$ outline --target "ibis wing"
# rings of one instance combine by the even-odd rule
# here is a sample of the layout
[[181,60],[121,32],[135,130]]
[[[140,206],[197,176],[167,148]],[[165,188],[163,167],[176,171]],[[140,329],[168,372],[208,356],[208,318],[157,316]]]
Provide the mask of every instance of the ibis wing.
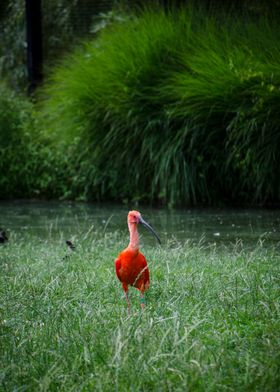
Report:
[[143,281],[144,279],[145,288],[148,288],[149,286],[150,281],[149,270],[147,264],[147,262],[145,256],[141,253],[139,253],[139,259],[142,271]]
[[149,270],[147,267],[144,272],[144,277],[145,287],[146,285],[149,286],[150,282]]
[[115,261],[115,268],[116,274],[119,280],[121,281],[120,273],[121,265],[121,259],[119,256]]

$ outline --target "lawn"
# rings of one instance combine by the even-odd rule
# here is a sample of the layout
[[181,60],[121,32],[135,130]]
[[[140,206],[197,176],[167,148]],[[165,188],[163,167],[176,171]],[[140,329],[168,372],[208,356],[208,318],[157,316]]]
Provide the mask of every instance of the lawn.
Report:
[[12,236],[8,244],[0,247],[1,279],[1,312],[0,329],[1,333],[0,368],[1,390],[6,391],[242,391],[276,391],[280,388],[279,305],[279,252],[276,248],[266,247],[261,243],[250,249],[245,249],[240,242],[228,247],[207,246],[203,241],[198,244],[188,242],[180,244],[173,240],[162,246],[150,246],[143,244],[142,250],[148,261],[151,277],[151,287],[146,296],[146,308],[143,313],[140,308],[139,293],[131,288],[132,314],[128,315],[125,300],[120,283],[115,277],[114,260],[119,251],[126,245],[127,238],[120,232],[97,237],[94,232],[78,241],[76,252],[67,251],[62,236],[55,241],[50,237],[43,240],[27,234]]

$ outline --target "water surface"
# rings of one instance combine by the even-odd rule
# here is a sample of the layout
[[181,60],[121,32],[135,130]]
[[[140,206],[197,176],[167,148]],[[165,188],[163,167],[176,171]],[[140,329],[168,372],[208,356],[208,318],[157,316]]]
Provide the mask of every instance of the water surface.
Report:
[[[202,240],[206,243],[231,244],[241,240],[245,244],[254,244],[261,240],[268,244],[280,245],[280,210],[252,209],[248,210],[240,209],[177,209],[171,210],[159,208],[138,207],[143,216],[156,230],[164,243],[171,241],[180,243],[189,240],[197,242]],[[123,205],[100,204],[90,203],[48,202],[12,201],[14,202],[0,202],[0,226],[6,229],[12,234],[20,234],[26,232],[43,239],[47,237],[55,239],[68,238],[84,235],[88,232],[97,233],[101,235],[119,230],[123,233],[124,239],[127,234],[126,218],[129,208]],[[140,227],[142,242],[150,244],[155,240]]]

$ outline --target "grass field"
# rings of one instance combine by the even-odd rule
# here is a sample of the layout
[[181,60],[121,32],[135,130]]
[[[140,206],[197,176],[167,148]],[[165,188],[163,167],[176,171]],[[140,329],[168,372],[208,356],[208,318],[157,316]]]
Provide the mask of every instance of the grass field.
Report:
[[43,241],[28,235],[12,237],[9,244],[0,247],[1,279],[0,287],[1,295],[1,332],[0,369],[1,391],[240,391],[276,391],[280,388],[279,305],[279,252],[274,248],[266,248],[260,243],[253,249],[245,250],[239,242],[230,248],[187,243],[182,246],[174,241],[160,247],[142,246],[149,262],[151,277],[151,287],[146,296],[146,310],[141,312],[138,292],[131,288],[132,314],[128,317],[124,295],[114,272],[114,258],[126,244],[126,237],[119,232],[95,239],[94,233],[79,245],[76,253],[64,258],[66,250],[62,238],[55,242],[50,238]]

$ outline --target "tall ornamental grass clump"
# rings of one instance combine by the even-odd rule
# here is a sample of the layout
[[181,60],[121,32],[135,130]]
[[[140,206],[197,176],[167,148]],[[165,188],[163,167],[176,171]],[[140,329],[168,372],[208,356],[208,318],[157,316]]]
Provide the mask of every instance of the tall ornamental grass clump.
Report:
[[122,18],[123,23],[116,23],[103,30],[98,37],[69,55],[57,66],[44,90],[44,121],[47,132],[53,131],[56,142],[79,140],[79,153],[83,153],[87,168],[85,196],[89,198],[129,199],[154,200],[172,204],[236,202],[276,202],[280,200],[279,179],[280,138],[279,134],[280,74],[280,29],[277,23],[267,20],[263,21],[206,14],[203,10],[195,11],[192,7],[166,13],[162,10],[146,10],[135,16]]

